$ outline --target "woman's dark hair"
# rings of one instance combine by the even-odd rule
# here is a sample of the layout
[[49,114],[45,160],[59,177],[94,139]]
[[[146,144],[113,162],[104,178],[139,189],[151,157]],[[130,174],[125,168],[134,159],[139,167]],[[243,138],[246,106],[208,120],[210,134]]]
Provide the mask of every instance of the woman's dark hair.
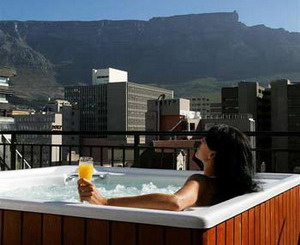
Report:
[[214,165],[214,171],[217,178],[217,192],[215,197],[214,204],[242,194],[253,192],[258,190],[257,183],[253,181],[254,171],[252,153],[249,140],[246,135],[241,132],[237,129],[228,125],[220,124],[221,125],[216,125],[209,129],[206,137],[206,141],[208,148],[215,152]]

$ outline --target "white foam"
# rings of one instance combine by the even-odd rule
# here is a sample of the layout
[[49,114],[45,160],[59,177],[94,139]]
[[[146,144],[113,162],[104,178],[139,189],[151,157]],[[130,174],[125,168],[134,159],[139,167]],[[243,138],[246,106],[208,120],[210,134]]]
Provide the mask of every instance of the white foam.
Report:
[[[0,192],[0,197],[9,197],[21,199],[32,200],[62,201],[73,202],[79,202],[76,181],[72,181],[65,185],[58,184],[42,185],[14,188],[16,189],[2,190]],[[103,195],[107,197],[130,196],[153,193],[162,193],[169,194],[173,193],[179,189],[181,185],[169,185],[161,186],[161,183],[159,183],[160,187],[156,184],[152,182],[140,184],[125,184],[108,183],[101,183],[96,181],[96,187],[101,191]]]

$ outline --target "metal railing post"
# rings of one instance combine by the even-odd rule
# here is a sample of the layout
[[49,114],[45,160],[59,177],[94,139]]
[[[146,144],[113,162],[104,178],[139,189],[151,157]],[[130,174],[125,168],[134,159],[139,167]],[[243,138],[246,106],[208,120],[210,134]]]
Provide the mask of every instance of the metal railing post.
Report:
[[16,134],[15,132],[11,134],[11,143],[10,147],[11,159],[11,168],[12,170],[16,170]]
[[140,166],[139,155],[139,148],[140,140],[140,136],[139,134],[135,134],[134,137],[134,164],[137,168],[138,167]]

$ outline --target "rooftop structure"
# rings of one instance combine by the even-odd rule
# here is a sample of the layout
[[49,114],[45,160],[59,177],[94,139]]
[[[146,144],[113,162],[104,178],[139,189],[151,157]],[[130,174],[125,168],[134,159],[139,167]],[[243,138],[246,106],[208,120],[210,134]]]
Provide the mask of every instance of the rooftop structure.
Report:
[[125,71],[120,70],[112,68],[108,68],[106,69],[92,69],[92,84],[95,85],[110,83],[117,82],[128,82],[128,73]]

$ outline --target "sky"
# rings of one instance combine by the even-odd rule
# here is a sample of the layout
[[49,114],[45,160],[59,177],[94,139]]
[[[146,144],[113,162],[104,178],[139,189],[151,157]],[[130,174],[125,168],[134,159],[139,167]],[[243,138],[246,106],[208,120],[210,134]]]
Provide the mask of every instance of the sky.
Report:
[[289,31],[300,32],[300,0],[0,0],[0,20],[47,20],[51,21],[68,20],[138,20],[148,20],[154,17],[158,17],[178,15],[207,13],[218,12],[232,12],[235,10],[238,12],[240,21],[249,26],[263,24],[272,28],[283,28]]

